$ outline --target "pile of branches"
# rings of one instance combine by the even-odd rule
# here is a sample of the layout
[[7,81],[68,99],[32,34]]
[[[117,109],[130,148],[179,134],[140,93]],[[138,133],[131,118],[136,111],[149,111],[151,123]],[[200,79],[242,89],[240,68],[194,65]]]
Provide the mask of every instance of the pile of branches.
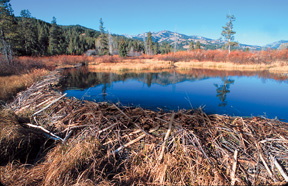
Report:
[[42,81],[35,84],[25,91],[19,94],[13,103],[8,106],[18,117],[25,118],[27,122],[21,123],[21,127],[34,133],[41,134],[47,139],[54,141],[53,148],[41,150],[37,161],[29,166],[22,164],[10,163],[6,166],[0,168],[0,178],[4,184],[31,185],[129,185],[135,184],[186,185],[237,185],[282,184],[288,182],[287,172],[288,168],[288,124],[283,122],[256,117],[250,118],[234,117],[219,115],[207,115],[201,109],[195,110],[172,112],[154,111],[128,107],[102,102],[101,103],[85,101],[65,97],[55,86],[59,80],[60,72],[54,71]]

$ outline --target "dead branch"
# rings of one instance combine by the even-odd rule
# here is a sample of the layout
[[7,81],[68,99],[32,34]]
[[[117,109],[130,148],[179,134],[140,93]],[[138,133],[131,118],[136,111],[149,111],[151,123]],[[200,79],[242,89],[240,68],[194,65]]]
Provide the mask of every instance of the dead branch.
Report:
[[[127,143],[122,146],[121,146],[118,148],[113,152],[114,154],[117,153],[123,149],[137,142],[146,136],[146,134],[142,134],[142,135],[135,139]],[[149,130],[149,132],[153,132],[157,130],[159,127],[156,127],[156,128]]]
[[40,126],[33,125],[33,124],[28,123],[23,125],[27,126],[29,128],[36,129],[37,131],[41,131],[45,136],[52,139],[56,141],[61,140],[63,143],[63,139],[60,137],[56,135],[51,132]]
[[169,122],[169,126],[164,139],[161,147],[161,152],[159,156],[158,161],[162,161],[164,153],[165,147],[165,145],[167,141],[171,131],[172,125],[174,119],[175,113],[173,113]]
[[231,178],[231,185],[235,185],[236,181],[235,176],[236,175],[237,163],[238,150],[235,150],[234,153],[234,161],[231,174],[230,176]]
[[32,115],[33,116],[37,115],[38,114],[48,108],[53,104],[55,103],[67,95],[67,93],[64,94],[58,98],[56,99],[46,106]]
[[278,170],[279,170],[280,174],[282,175],[286,182],[288,182],[288,176],[287,175],[281,166],[278,162],[276,158],[271,155],[270,156],[273,161],[273,162]]

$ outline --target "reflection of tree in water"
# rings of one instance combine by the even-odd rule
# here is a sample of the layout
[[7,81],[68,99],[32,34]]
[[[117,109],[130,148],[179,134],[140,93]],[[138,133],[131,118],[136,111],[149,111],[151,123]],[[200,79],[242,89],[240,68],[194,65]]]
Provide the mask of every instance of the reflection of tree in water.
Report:
[[221,107],[221,106],[225,107],[227,105],[226,96],[227,98],[227,93],[230,93],[230,85],[235,83],[234,82],[235,80],[228,79],[226,75],[225,77],[222,78],[222,81],[225,83],[219,86],[218,84],[213,84],[215,85],[217,89],[216,90],[217,92],[216,97],[218,97],[221,102],[218,106]]
[[148,73],[146,76],[147,80],[147,82],[146,82],[148,87],[151,87],[152,81],[152,77],[153,79],[152,73]]
[[104,83],[103,86],[102,91],[102,95],[104,101],[106,96],[107,83]]

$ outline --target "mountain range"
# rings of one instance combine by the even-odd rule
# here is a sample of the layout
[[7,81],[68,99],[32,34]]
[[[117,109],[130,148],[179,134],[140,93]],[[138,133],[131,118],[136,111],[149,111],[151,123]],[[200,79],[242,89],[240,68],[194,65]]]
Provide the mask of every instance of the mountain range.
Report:
[[[218,39],[212,39],[200,36],[196,36],[194,35],[190,36],[183,34],[166,30],[161,31],[157,32],[152,32],[152,41],[160,43],[167,42],[172,45],[175,45],[175,41],[176,41],[178,50],[179,49],[188,49],[189,47],[189,43],[193,40],[195,44],[198,40],[201,44],[201,47],[205,49],[217,49],[222,47],[225,43],[225,41]],[[278,49],[281,45],[286,44],[288,47],[288,40],[281,40],[264,46],[252,45],[243,44],[239,43],[237,47],[238,48],[243,49],[248,48],[251,50],[260,50],[269,48],[274,49]],[[143,40],[144,36],[147,38],[147,34],[148,32],[144,33],[135,35],[130,35],[124,34],[125,37],[130,38],[141,40]]]

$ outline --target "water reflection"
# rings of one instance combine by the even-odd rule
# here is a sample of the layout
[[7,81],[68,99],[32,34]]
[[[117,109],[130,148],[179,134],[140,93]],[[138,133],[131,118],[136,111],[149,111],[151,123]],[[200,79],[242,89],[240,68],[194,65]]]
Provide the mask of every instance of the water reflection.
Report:
[[287,76],[272,74],[266,71],[256,72],[228,71],[206,70],[172,71],[131,73],[91,72],[86,68],[63,71],[64,78],[61,79],[62,91],[66,92],[68,96],[72,96],[93,101],[97,101],[120,102],[124,105],[140,106],[145,108],[154,109],[160,108],[168,110],[188,109],[202,107],[207,113],[211,113],[248,116],[254,115],[255,116],[264,115],[271,118],[275,117],[288,119],[288,99],[286,98],[288,93],[288,85]]
[[220,107],[224,107],[228,104],[227,103],[226,99],[227,93],[230,93],[230,85],[233,84],[234,84],[235,80],[229,79],[228,79],[226,75],[223,79],[222,77],[223,84],[222,85],[214,84],[216,87],[217,88],[216,91],[217,92],[216,97],[218,97],[221,102],[218,106]]
[[99,85],[103,85],[103,94],[105,94],[108,87],[110,87],[113,82],[123,81],[124,82],[130,79],[136,79],[144,83],[149,87],[154,83],[162,85],[168,85],[177,83],[182,82],[188,80],[198,80],[207,78],[207,76],[196,76],[192,74],[180,74],[175,72],[169,72],[163,71],[165,72],[139,73],[125,73],[119,74],[107,72],[90,72],[85,67],[81,69],[73,69],[67,70],[63,72],[64,78],[62,78],[61,82],[63,90],[68,89],[85,89],[90,87]]
[[[105,84],[106,88],[110,86],[113,82],[121,81],[125,81],[129,79],[137,79],[146,83],[149,88],[153,82],[154,83],[165,85],[173,84],[189,80],[198,80],[205,79],[213,77],[221,77],[222,79],[233,76],[240,77],[244,76],[247,77],[255,77],[261,78],[264,84],[266,79],[272,79],[278,82],[283,82],[287,83],[288,76],[279,74],[272,74],[267,71],[261,71],[257,72],[251,71],[232,71],[195,69],[187,71],[167,71],[161,72],[123,73],[99,72],[90,72],[87,68],[83,67],[84,68],[77,68],[66,70],[63,73],[64,77],[61,82],[64,87],[64,89],[68,88],[69,89],[84,89],[101,84]],[[225,80],[223,80],[224,84],[225,86]]]

